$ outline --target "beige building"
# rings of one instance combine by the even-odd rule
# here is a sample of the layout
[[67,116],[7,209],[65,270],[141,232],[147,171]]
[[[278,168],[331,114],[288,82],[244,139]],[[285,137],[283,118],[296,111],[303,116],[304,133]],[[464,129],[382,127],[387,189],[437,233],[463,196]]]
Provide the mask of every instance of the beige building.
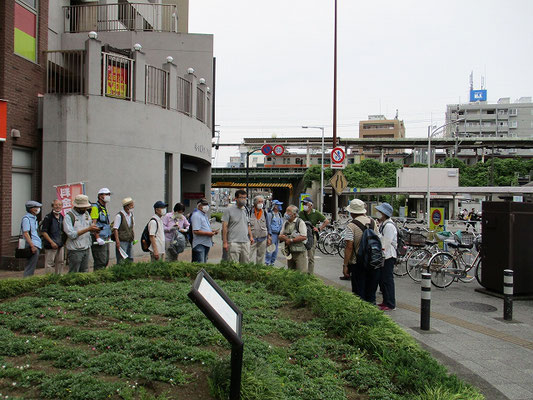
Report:
[[[388,119],[383,115],[369,115],[368,120],[359,121],[359,138],[370,139],[405,138],[405,129],[404,122],[396,117],[393,119]],[[387,150],[386,154],[384,149],[369,149],[361,148],[358,153],[362,155],[361,159],[368,158],[378,159],[382,162],[393,161],[398,161],[397,159],[401,152],[398,150]]]

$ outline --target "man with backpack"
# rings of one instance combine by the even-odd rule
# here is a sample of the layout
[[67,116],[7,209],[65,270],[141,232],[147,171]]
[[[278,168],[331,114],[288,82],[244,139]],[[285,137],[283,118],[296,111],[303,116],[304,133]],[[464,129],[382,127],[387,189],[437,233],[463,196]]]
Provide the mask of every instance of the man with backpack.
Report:
[[[308,274],[314,274],[314,262],[316,246],[316,241],[319,231],[321,231],[330,223],[320,211],[313,209],[313,203],[310,197],[307,197],[302,200],[303,204],[303,210],[299,212],[299,216],[306,224],[307,229],[311,229],[314,235],[311,235],[312,243],[308,243],[307,249],[308,267]],[[319,229],[317,226],[320,223],[322,223]]]
[[398,232],[394,223],[391,219],[393,212],[391,204],[384,202],[375,209],[381,214],[379,218],[380,224],[379,228],[384,254],[384,265],[381,271],[379,279],[379,285],[381,288],[383,296],[383,302],[378,305],[381,310],[386,311],[394,310],[396,305],[395,300],[395,291],[393,271],[397,256]]
[[43,238],[43,246],[45,250],[45,273],[63,274],[64,258],[63,228],[63,216],[61,212],[63,205],[60,200],[57,199],[52,202],[52,211],[44,217],[41,227],[41,231]]
[[253,202],[253,207],[249,214],[250,228],[252,234],[253,242],[251,245],[250,254],[251,252],[250,260],[252,263],[261,264],[265,264],[265,257],[267,246],[271,245],[271,231],[269,222],[266,211],[264,208],[264,197],[260,195],[254,197]]
[[164,227],[161,219],[166,213],[166,208],[168,204],[162,201],[157,201],[153,206],[155,214],[152,216],[148,224],[148,231],[149,235],[150,243],[149,249],[151,257],[151,261],[164,261],[165,251],[165,244]]
[[298,218],[298,207],[291,205],[286,208],[286,214],[288,218],[283,225],[279,236],[279,240],[285,243],[284,253],[287,257],[287,264],[289,269],[295,269],[301,272],[307,272],[308,265],[306,244],[308,236],[307,228],[305,222],[300,218]]
[[351,277],[352,292],[357,295],[362,299],[372,304],[376,304],[376,292],[379,280],[380,264],[379,256],[382,263],[382,247],[379,238],[375,232],[377,225],[375,221],[366,215],[366,210],[365,203],[359,199],[353,199],[345,209],[350,213],[352,220],[347,227],[345,239],[346,243],[345,253],[343,265],[343,273],[346,278]]

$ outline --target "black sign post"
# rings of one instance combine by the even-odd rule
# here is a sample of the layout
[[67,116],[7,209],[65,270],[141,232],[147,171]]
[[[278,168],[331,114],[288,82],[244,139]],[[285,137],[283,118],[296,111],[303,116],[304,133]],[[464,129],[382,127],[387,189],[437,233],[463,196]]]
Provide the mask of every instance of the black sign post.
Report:
[[232,345],[231,358],[231,369],[230,400],[240,400],[240,392],[243,354],[242,327],[242,312],[203,268],[198,274],[192,288],[188,295],[189,297],[222,334]]

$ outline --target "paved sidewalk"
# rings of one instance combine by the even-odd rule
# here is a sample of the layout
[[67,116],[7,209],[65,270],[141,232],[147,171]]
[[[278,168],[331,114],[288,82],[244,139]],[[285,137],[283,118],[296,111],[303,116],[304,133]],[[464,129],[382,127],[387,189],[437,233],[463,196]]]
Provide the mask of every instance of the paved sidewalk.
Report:
[[[420,284],[414,282],[407,276],[395,277],[397,309],[386,313],[402,327],[436,358],[448,367],[449,371],[456,374],[481,389],[488,400],[496,399],[533,400],[533,301],[515,301],[513,309],[513,322],[503,322],[503,300],[473,291],[480,287],[476,281],[467,284],[455,281],[448,289],[438,289],[432,286],[431,321],[431,330],[427,332],[420,331]],[[315,271],[326,283],[351,291],[350,282],[339,280],[341,268],[341,259],[337,256],[326,256],[318,254],[320,258],[315,264]]]

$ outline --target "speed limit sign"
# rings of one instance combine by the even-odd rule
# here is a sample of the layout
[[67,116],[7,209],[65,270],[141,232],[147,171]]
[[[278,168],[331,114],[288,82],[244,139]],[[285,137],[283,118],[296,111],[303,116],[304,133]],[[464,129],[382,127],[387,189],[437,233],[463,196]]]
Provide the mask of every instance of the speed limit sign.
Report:
[[344,161],[345,157],[345,153],[343,149],[339,147],[337,147],[332,150],[331,157],[333,163],[338,164],[342,163]]

